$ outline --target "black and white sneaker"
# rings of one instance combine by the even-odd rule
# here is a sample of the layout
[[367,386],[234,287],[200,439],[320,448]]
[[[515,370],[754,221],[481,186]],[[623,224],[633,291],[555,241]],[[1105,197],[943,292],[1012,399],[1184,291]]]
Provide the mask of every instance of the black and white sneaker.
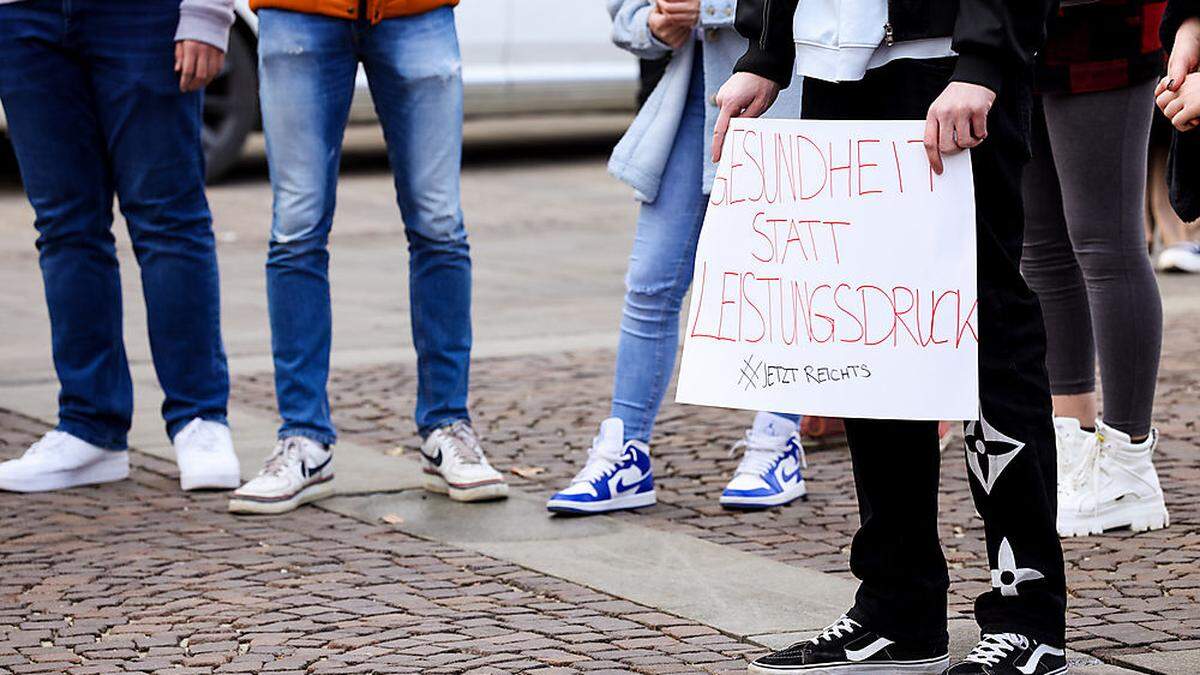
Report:
[[1030,638],[1014,633],[984,634],[980,641],[964,659],[946,671],[946,675],[1056,675],[1069,672],[1064,650],[1039,643]]
[[948,652],[945,646],[933,648],[923,645],[909,645],[891,640],[868,629],[849,617],[844,616],[810,640],[798,643],[778,652],[760,658],[749,664],[749,672],[763,674],[798,672],[814,675],[904,674],[941,675],[949,664]]

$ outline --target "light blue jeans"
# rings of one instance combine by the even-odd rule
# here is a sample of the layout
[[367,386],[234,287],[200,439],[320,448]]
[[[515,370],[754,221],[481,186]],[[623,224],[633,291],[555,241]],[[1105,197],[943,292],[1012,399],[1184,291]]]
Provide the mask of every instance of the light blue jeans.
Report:
[[[623,420],[626,439],[649,443],[654,422],[674,370],[678,346],[681,305],[693,278],[694,258],[708,198],[703,191],[702,176],[706,161],[704,77],[703,58],[696,54],[686,104],[664,172],[660,189],[654,201],[642,204],[626,277],[626,293],[620,330],[611,415]],[[797,415],[778,413],[783,417],[798,421]]]
[[408,240],[411,320],[418,361],[417,426],[422,435],[446,423],[468,419],[467,396],[471,340],[471,266],[459,195],[463,111],[461,65],[452,9],[444,7],[419,15],[388,19],[377,24],[281,10],[261,9],[259,53],[260,93],[274,201],[267,278],[277,400],[283,421],[280,437],[302,435],[330,445],[335,439],[326,389],[329,370],[331,323],[327,244],[333,218],[342,139],[352,101],[358,64],[363,64],[388,148],[398,202]]

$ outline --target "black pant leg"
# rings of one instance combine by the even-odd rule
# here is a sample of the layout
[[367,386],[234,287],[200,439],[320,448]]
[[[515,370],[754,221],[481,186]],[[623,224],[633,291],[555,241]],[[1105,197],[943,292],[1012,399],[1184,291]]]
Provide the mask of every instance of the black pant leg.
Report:
[[1039,302],[1020,274],[1024,218],[1021,191],[1022,167],[1028,158],[1029,96],[1027,89],[1014,85],[989,113],[989,139],[972,153],[976,199],[978,249],[980,420],[966,423],[966,461],[976,508],[984,520],[993,588],[976,599],[975,614],[983,632],[1018,632],[1058,647],[1065,642],[1065,578],[1062,553],[1055,525],[1056,505],[1056,455],[1049,384],[1045,366],[1046,338]]
[[949,579],[938,532],[938,492],[940,461],[937,422],[848,419],[845,426],[851,451],[861,524],[852,541],[849,569],[861,581],[850,616],[889,638],[925,643],[944,649],[947,643],[947,594]]

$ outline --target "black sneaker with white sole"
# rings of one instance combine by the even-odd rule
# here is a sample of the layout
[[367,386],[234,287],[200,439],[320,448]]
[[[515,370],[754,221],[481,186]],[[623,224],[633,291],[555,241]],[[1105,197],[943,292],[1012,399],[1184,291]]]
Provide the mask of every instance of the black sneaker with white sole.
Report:
[[946,675],[1056,675],[1069,672],[1064,649],[1039,643],[1028,637],[1013,633],[984,634],[980,641],[964,659],[946,671]]
[[870,630],[851,618],[844,616],[808,641],[797,643],[783,650],[761,657],[750,664],[748,672],[762,674],[797,672],[815,675],[904,674],[941,675],[949,664],[947,646],[914,645],[892,640]]

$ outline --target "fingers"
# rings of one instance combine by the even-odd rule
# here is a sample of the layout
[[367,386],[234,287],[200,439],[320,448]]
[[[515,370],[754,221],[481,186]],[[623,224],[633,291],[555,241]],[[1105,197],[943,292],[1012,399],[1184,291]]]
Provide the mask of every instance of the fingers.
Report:
[[938,125],[937,143],[940,154],[952,154],[959,151],[957,136],[954,117],[947,113],[941,113],[937,115]]
[[727,101],[719,100],[720,108],[715,125],[711,151],[713,163],[719,162],[722,154],[722,150],[730,119],[734,116],[734,105]]
[[971,147],[977,145],[987,138],[987,121],[988,111],[984,110],[975,110],[972,114],[970,120],[974,143]]
[[1154,93],[1156,99],[1174,82],[1174,80],[1165,75],[1156,86]]
[[175,43],[174,72],[179,73],[182,67],[183,51],[184,47],[182,42]]
[[978,140],[975,139],[972,132],[972,117],[967,114],[960,114],[952,119],[954,132],[952,138],[954,146],[949,152],[957,152],[962,149],[974,147],[978,144]]
[[1165,89],[1171,91],[1177,91],[1188,74],[1189,70],[1188,59],[1184,53],[1184,50],[1176,50],[1172,54],[1168,61],[1167,74],[1165,78]]
[[197,51],[192,44],[185,42],[183,44],[181,63],[179,71],[180,75],[180,90],[184,92],[195,91],[195,77],[197,65],[198,55]]
[[[1164,112],[1170,118],[1173,126],[1180,131],[1187,131],[1195,127],[1196,123],[1200,117],[1200,103],[1185,104],[1182,98],[1171,103]],[[1169,112],[1174,108],[1173,112]]]
[[1156,97],[1155,102],[1158,108],[1165,113],[1166,106],[1179,97],[1179,95],[1176,91],[1172,91],[1164,88],[1164,91],[1162,92]]
[[939,123],[932,110],[927,116],[923,142],[930,165],[935,174],[941,175],[943,168],[941,157],[938,146],[939,140]]

